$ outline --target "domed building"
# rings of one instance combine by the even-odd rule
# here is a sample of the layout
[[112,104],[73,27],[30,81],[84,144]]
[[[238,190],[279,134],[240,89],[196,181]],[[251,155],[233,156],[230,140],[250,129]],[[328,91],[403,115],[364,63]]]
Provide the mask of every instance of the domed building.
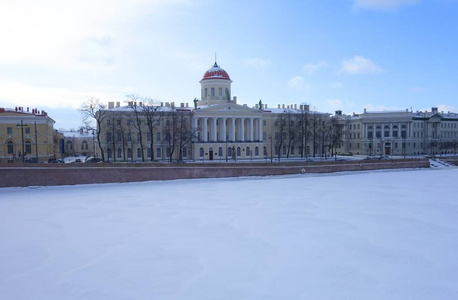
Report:
[[203,77],[200,81],[201,87],[201,99],[198,103],[198,105],[207,105],[219,103],[230,102],[231,100],[231,85],[232,81],[230,78],[228,73],[223,69],[216,62],[210,69],[206,71]]

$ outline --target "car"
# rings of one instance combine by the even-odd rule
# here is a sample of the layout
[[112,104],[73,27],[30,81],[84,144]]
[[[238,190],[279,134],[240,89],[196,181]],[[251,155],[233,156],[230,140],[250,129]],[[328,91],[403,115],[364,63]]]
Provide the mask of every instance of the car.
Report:
[[84,162],[87,163],[102,163],[102,159],[100,158],[95,158],[93,157],[88,159]]

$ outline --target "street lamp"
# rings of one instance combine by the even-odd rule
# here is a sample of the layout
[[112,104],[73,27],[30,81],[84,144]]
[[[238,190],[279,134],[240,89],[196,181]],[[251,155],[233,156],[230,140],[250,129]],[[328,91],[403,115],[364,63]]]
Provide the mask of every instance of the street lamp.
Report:
[[272,134],[269,134],[270,146],[271,146],[270,148],[270,152],[271,156],[270,154],[271,158],[270,156],[271,160],[271,163],[273,163],[273,159],[272,146],[273,143],[272,138]]
[[96,155],[95,150],[96,150],[95,145],[95,138],[94,134],[95,134],[94,130],[92,130],[92,134],[93,146],[93,154],[95,155],[93,155],[95,159]]
[[23,121],[24,120],[21,120],[21,124],[19,125],[18,123],[17,127],[21,127],[21,132],[22,148],[22,160],[24,164],[25,162],[25,155],[24,151],[25,153],[24,146],[25,148],[24,141],[24,127],[28,127],[28,126],[26,123],[24,126]]

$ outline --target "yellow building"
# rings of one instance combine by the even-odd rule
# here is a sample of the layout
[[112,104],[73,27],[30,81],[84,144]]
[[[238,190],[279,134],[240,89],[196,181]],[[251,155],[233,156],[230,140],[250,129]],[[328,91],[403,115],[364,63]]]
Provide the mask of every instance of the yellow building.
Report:
[[56,157],[53,134],[54,134],[53,126],[56,122],[47,115],[45,111],[20,107],[14,109],[0,108],[0,162],[46,162],[51,158]]

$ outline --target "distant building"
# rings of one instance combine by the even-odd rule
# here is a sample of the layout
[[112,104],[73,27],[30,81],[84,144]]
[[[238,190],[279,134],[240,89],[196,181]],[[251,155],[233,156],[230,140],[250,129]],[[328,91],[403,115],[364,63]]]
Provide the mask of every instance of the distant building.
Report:
[[337,151],[343,153],[370,155],[431,155],[456,153],[458,146],[458,114],[451,112],[439,112],[437,108],[433,107],[430,112],[424,112],[420,111],[414,112],[408,110],[402,111],[392,111],[372,112],[364,110],[362,114],[344,115],[338,110],[334,117],[338,119],[343,128],[343,141]]
[[56,155],[55,151],[53,133],[54,133],[53,126],[56,122],[49,117],[45,111],[20,107],[13,108],[15,109],[0,108],[0,162],[43,162],[48,160]]
[[63,157],[74,156],[95,156],[95,139],[93,131],[90,130],[88,131],[82,129],[75,131],[60,131],[63,135],[63,142],[62,149]]

